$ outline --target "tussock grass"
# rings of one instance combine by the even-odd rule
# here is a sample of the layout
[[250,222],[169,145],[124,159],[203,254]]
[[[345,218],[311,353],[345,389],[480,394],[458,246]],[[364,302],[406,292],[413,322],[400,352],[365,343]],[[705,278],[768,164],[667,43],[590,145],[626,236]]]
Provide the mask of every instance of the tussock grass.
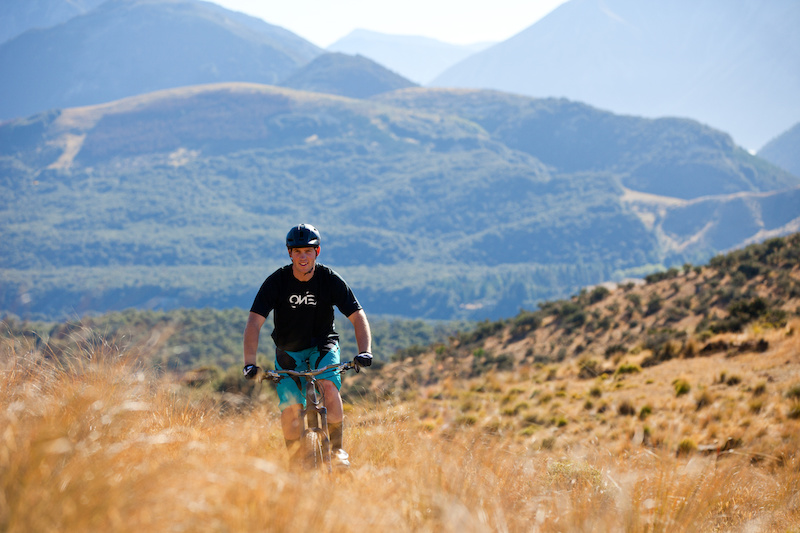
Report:
[[[0,530],[12,532],[45,531],[373,531],[729,531],[733,530],[790,531],[800,523],[800,422],[786,414],[795,400],[792,386],[771,385],[759,392],[760,412],[751,412],[752,395],[737,396],[737,388],[714,383],[719,368],[711,364],[706,374],[691,372],[693,378],[727,397],[732,405],[716,400],[698,413],[692,398],[676,397],[663,365],[630,376],[624,391],[606,390],[601,396],[613,406],[642,389],[648,405],[647,428],[638,417],[585,407],[597,383],[550,381],[545,391],[552,399],[539,404],[530,397],[536,372],[487,375],[470,382],[447,381],[436,390],[421,390],[410,399],[369,400],[348,406],[346,444],[355,465],[348,474],[321,477],[295,471],[288,466],[274,400],[242,399],[235,410],[227,397],[197,394],[148,369],[146,350],[121,352],[108,346],[90,346],[57,360],[4,340],[0,386]],[[719,417],[708,424],[723,438],[734,432],[748,444],[722,453],[674,453],[684,438],[699,442],[708,435],[696,434],[700,417]],[[764,380],[732,368],[755,387]],[[743,413],[752,421],[741,429]],[[687,370],[685,363],[671,375]]]

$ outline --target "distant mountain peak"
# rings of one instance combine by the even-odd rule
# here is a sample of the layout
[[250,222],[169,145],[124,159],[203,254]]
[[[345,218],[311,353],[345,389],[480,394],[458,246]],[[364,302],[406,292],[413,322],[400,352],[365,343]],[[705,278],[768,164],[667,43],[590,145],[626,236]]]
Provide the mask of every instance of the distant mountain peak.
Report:
[[537,97],[564,97],[618,113],[656,118],[666,116],[689,117],[731,134],[737,143],[753,151],[800,120],[800,75],[800,41],[797,37],[797,24],[800,19],[800,2],[793,0],[754,2],[750,0],[678,0],[670,2],[647,2],[628,0],[570,0],[512,38],[462,60],[433,79],[429,85],[486,88]]
[[471,55],[487,48],[494,43],[477,43],[466,45],[457,45],[422,36],[396,35],[381,33],[363,29],[357,29],[328,47],[329,51],[363,55],[377,62],[411,80],[422,84],[427,83],[444,70]]
[[286,87],[302,90],[332,94],[356,98],[366,98],[386,92],[416,86],[416,84],[361,55],[354,56],[341,53],[327,53],[319,56],[284,80],[279,84]]
[[0,93],[0,119],[29,115],[49,109],[89,105],[168,88],[198,84],[235,81],[275,84],[323,52],[319,48],[289,31],[243,14],[227,10],[215,4],[193,0],[111,0],[90,11],[52,28],[26,33],[0,46],[0,67],[4,80]]

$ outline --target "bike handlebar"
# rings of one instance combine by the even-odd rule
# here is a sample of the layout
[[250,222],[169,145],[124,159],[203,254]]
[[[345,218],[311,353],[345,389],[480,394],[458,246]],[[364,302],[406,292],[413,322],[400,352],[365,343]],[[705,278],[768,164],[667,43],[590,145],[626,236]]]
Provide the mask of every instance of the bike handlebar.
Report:
[[268,379],[277,383],[286,377],[314,377],[333,369],[338,373],[342,373],[353,368],[357,374],[360,370],[359,365],[353,361],[347,361],[341,363],[328,365],[318,369],[302,371],[288,370],[260,370],[257,380],[262,381]]

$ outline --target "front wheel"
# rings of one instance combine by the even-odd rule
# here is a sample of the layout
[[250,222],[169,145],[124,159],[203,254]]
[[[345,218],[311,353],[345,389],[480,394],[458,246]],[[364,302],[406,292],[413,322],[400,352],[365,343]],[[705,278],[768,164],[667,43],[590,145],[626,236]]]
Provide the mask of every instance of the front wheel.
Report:
[[329,458],[326,458],[325,449],[325,444],[319,431],[308,431],[304,438],[306,469],[316,471],[330,470]]

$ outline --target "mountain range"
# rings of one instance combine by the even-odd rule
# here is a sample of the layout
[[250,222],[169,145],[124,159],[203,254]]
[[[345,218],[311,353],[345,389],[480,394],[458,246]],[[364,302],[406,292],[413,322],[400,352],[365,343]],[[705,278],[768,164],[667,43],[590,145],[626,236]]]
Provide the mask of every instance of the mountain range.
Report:
[[792,128],[773,139],[758,152],[758,156],[778,166],[787,170],[796,176],[800,176],[800,121],[792,127]]
[[[27,31],[0,46],[0,71],[14,73],[2,87],[6,116],[21,117],[0,123],[0,274],[3,280],[0,309],[48,319],[128,307],[167,308],[184,306],[249,307],[253,289],[271,269],[286,262],[282,241],[288,227],[303,220],[321,227],[325,241],[323,259],[348,278],[371,313],[440,319],[500,317],[596,283],[642,275],[666,267],[705,260],[719,252],[799,230],[800,178],[740,148],[728,134],[690,119],[624,116],[564,98],[537,98],[491,90],[423,88],[366,57],[324,51],[285,30],[211,4],[189,0],[112,0],[50,28]],[[793,149],[790,135],[769,153],[772,160]]]
[[276,84],[324,52],[316,46],[288,31],[255,18],[221,8],[215,4],[190,0],[109,0],[93,10],[50,28],[26,32],[0,46],[0,71],[6,79],[0,93],[0,119],[25,116],[50,109],[95,104],[162,89],[206,83],[236,81]]
[[642,2],[638,0],[570,0],[514,37],[468,57],[431,80],[430,86],[488,88],[537,97],[565,97],[619,113],[650,117],[671,116],[689,117],[731,134],[737,143],[755,151],[800,120],[800,38],[796,29],[800,18],[800,3],[793,0],[758,1],[750,0],[679,0],[668,2]]
[[446,69],[474,54],[489,47],[495,43],[476,43],[468,45],[457,45],[426,37],[401,35],[392,35],[361,29],[357,29],[327,47],[327,50],[352,55],[362,55],[419,84],[426,84]]
[[186,306],[249,307],[255,290],[268,272],[286,261],[283,239],[288,228],[301,221],[314,223],[323,231],[323,262],[341,271],[371,313],[444,319],[506,316],[581,287],[708,258],[719,251],[796,230],[800,217],[800,179],[738,148],[727,135],[686,119],[646,119],[616,115],[564,99],[535,99],[491,91],[407,88],[363,100],[257,84],[227,83],[166,90],[99,105],[51,112],[0,124],[0,218],[3,291],[0,308],[22,315],[60,317],[127,307],[166,308]]
[[315,58],[311,62],[297,70],[279,84],[281,86],[301,90],[358,98],[365,98],[394,90],[417,86],[413,82],[360,55],[353,56],[340,53],[326,53]]
[[[800,44],[793,27],[800,18],[800,4],[790,0],[761,3],[750,0],[683,0],[666,4],[643,3],[632,0],[569,0],[544,18],[503,43],[457,46],[422,37],[386,35],[359,29],[330,46],[329,51],[365,56],[401,78],[431,86],[489,88],[536,97],[565,97],[618,113],[650,117],[676,116],[694,119],[731,134],[736,142],[754,152],[800,121],[798,63]],[[78,0],[66,4],[53,0],[38,0],[32,3],[10,0],[3,7],[9,36],[36,27],[0,45],[0,69],[6,81],[0,91],[0,119],[25,116],[50,109],[99,103],[154,90],[201,83],[242,81],[280,85],[325,51],[286,30],[254,18],[197,0],[112,0],[99,6],[97,0]]]
[[0,44],[13,38],[28,30],[35,28],[46,28],[60,24],[76,16],[87,12],[104,2],[106,0],[4,0],[0,5]]

